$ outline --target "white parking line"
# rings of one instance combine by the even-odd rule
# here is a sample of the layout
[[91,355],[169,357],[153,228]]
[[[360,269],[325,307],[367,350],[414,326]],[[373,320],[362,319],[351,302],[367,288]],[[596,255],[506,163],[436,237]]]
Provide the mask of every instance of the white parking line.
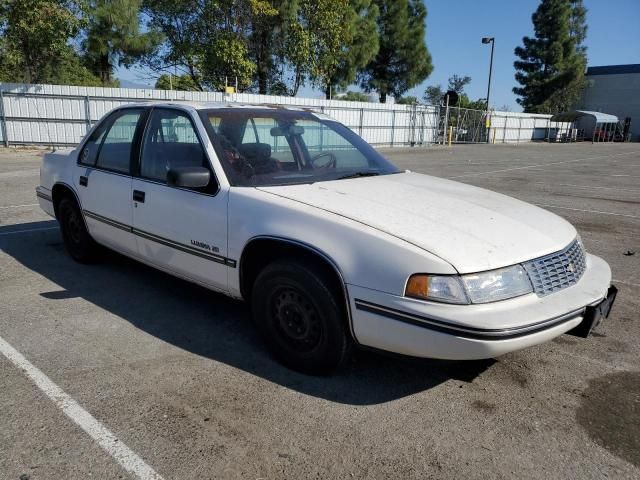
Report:
[[625,217],[632,218],[640,218],[640,216],[612,212],[608,212],[595,210],[574,208],[554,205],[534,203],[534,205],[547,208],[554,208],[561,209],[591,213],[601,214],[608,215]]
[[40,174],[40,170],[38,167],[37,169],[19,170],[4,172],[0,173],[0,179],[10,178],[23,177],[32,176],[36,176]]
[[164,480],[161,476],[157,473],[141,458],[121,441],[111,432],[43,373],[0,336],[0,352],[17,367],[22,370],[38,387],[69,418],[81,428],[92,438],[129,473],[143,480]]
[[4,206],[0,206],[0,209],[7,209],[14,208],[29,207],[38,206],[38,204],[22,204],[18,205],[14,205]]
[[19,230],[7,232],[0,232],[0,236],[10,235],[24,233],[32,232],[43,231],[58,229],[59,227],[57,226],[53,227],[45,227]]
[[596,186],[591,186],[571,184],[566,184],[562,183],[558,184],[550,184],[547,182],[531,182],[535,184],[558,186],[566,186],[576,188],[593,190],[594,189],[614,190],[623,192],[640,193],[640,189],[628,189],[616,187]]
[[617,283],[621,283],[627,285],[636,287],[640,287],[640,284],[638,284],[621,280],[617,279],[612,279],[612,282]]
[[605,156],[587,157],[562,161],[522,166],[484,172],[477,172],[454,176],[446,178],[452,179],[483,175],[487,175],[495,173],[500,173],[517,170],[529,169],[564,164],[573,163],[583,161],[601,159],[608,159],[614,157],[640,153],[636,151],[631,152],[626,152],[618,154]]

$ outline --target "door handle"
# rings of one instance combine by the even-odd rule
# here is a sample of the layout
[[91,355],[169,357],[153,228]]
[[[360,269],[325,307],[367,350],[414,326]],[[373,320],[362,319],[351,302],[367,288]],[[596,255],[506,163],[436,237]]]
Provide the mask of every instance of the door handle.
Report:
[[84,176],[80,176],[79,178],[79,182],[80,186],[82,186],[87,187],[88,183],[88,177]]
[[145,192],[137,190],[133,190],[133,201],[135,202],[144,203],[145,199]]

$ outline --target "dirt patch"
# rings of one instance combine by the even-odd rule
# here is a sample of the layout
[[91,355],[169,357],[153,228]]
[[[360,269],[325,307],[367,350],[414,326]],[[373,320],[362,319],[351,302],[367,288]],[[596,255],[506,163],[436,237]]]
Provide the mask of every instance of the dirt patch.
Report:
[[493,403],[488,402],[483,400],[476,400],[474,401],[473,401],[472,405],[475,409],[483,412],[488,414],[493,413],[494,413],[496,409],[496,405]]
[[565,345],[574,345],[579,342],[575,340],[564,336],[560,336],[553,339],[553,342],[558,344]]
[[577,419],[580,425],[587,431],[594,441],[614,454],[635,465],[640,467],[640,372],[619,372],[591,380],[581,399],[581,405],[577,412]]

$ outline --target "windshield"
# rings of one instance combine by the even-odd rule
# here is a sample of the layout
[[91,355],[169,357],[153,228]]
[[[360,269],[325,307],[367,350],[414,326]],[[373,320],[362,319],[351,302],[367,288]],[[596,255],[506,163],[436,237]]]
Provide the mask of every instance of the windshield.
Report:
[[398,173],[398,169],[347,127],[337,122],[311,112],[267,109],[227,108],[206,110],[199,112],[231,184],[235,186],[266,186],[307,183],[375,175]]

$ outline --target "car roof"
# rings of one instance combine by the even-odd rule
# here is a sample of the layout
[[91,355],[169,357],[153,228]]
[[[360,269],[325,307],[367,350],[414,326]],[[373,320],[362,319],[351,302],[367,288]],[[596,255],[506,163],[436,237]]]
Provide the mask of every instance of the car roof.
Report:
[[156,107],[170,107],[174,108],[202,110],[209,109],[236,109],[269,110],[307,111],[312,112],[318,112],[319,108],[305,107],[287,105],[267,104],[261,104],[226,102],[204,102],[182,101],[149,101],[147,102],[133,102],[129,104],[123,104],[118,108],[147,107],[153,106]]

